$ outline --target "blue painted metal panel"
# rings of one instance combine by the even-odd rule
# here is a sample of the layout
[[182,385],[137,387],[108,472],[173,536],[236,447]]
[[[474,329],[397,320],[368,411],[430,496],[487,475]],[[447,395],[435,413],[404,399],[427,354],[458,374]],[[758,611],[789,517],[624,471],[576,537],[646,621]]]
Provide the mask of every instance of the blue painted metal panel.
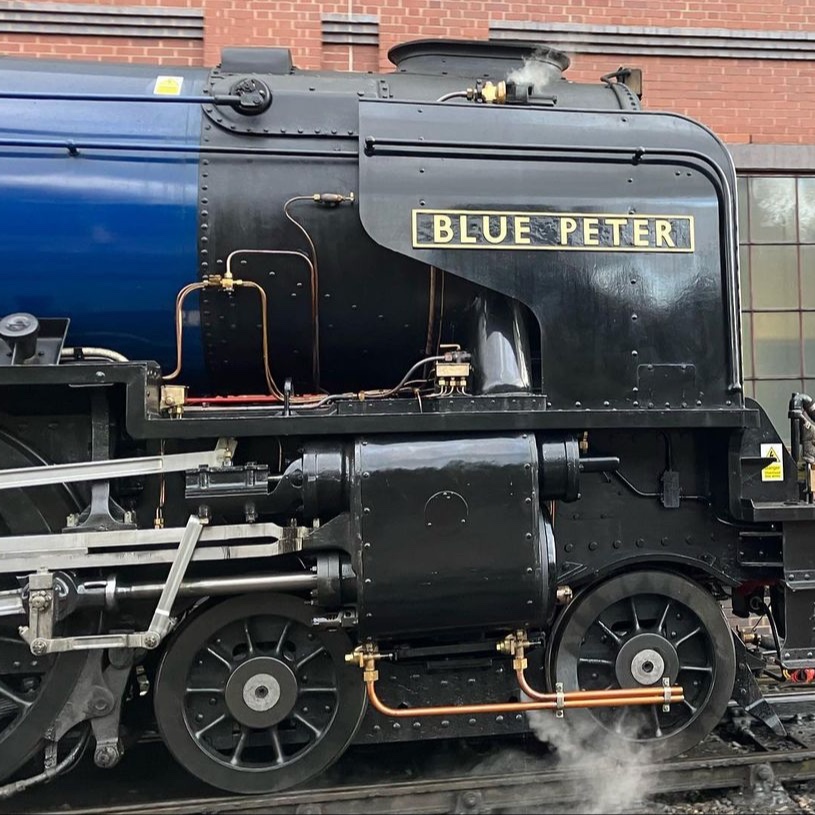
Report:
[[[180,287],[197,279],[197,231],[198,155],[86,150],[73,157],[62,148],[0,148],[0,311],[4,314],[22,309],[41,317],[69,316],[72,320],[67,344],[103,346],[114,349],[133,359],[152,359],[171,371],[175,364],[174,300]],[[201,112],[200,105],[83,101],[27,101],[0,99],[0,139],[67,139],[197,146],[200,142]],[[158,75],[183,76],[182,96],[201,95],[208,72],[199,69],[4,60],[0,65],[0,92],[13,91],[152,95]],[[197,295],[191,295],[185,313],[185,373],[200,381],[203,372]]]

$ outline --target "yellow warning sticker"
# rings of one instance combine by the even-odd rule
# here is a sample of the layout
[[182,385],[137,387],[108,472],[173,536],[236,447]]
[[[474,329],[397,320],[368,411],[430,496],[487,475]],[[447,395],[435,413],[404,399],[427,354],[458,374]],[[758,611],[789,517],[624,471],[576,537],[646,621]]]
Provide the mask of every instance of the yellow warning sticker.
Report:
[[783,460],[782,443],[775,444],[761,444],[761,457],[773,459],[773,462],[762,469],[762,481],[784,481],[783,466]]
[[183,77],[173,76],[159,76],[156,80],[153,93],[156,95],[180,95],[183,83]]

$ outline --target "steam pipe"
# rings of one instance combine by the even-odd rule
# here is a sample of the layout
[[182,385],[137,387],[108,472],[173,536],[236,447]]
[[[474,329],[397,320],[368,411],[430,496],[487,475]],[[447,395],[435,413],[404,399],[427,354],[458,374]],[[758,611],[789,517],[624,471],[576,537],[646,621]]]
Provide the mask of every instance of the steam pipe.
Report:
[[[664,703],[664,687],[660,685],[655,687],[642,687],[603,691],[580,691],[581,697],[588,699],[604,699],[610,694],[617,694],[625,698],[641,698],[650,700],[650,703]],[[543,693],[532,688],[526,679],[523,669],[516,669],[516,677],[521,690],[531,699],[541,701],[550,700],[555,695]],[[683,697],[683,688],[676,687],[671,689],[670,702],[683,701],[679,697]],[[659,700],[653,702],[655,691],[659,691]]]
[[469,98],[468,93],[465,89],[465,91],[458,91],[447,93],[440,97],[436,101],[437,103],[444,102],[456,98]]
[[63,347],[60,353],[60,359],[68,360],[73,359],[81,361],[77,354],[81,354],[81,358],[99,358],[117,362],[129,362],[128,358],[120,353],[110,349],[95,347],[83,346],[81,347]]
[[[622,707],[624,706],[664,704],[665,699],[662,687],[648,689],[648,694],[632,695],[640,692],[627,689],[612,691],[578,691],[560,694],[540,695],[547,700],[513,703],[492,703],[467,705],[438,706],[419,708],[391,708],[377,696],[374,679],[368,677],[365,681],[369,701],[380,714],[396,718],[413,718],[423,716],[456,715],[470,715],[482,713],[508,713],[532,710],[555,710],[565,708]],[[684,701],[684,696],[681,688],[672,687],[670,699],[671,703]]]

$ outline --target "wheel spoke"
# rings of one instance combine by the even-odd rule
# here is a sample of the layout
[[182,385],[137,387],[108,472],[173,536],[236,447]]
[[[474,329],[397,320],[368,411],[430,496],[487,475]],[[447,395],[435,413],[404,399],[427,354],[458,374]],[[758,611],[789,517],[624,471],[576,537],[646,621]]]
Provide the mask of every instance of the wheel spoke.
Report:
[[32,706],[33,702],[25,699],[12,692],[0,681],[0,696],[7,699],[22,709],[26,709]]
[[697,707],[695,706],[686,699],[683,699],[683,704],[690,710],[693,715],[697,712]]
[[286,638],[293,624],[293,620],[288,620],[285,625],[282,631],[274,652],[277,657],[281,656],[283,647],[285,643]]
[[633,594],[630,598],[630,603],[632,615],[633,617],[634,631],[639,632],[641,628],[639,620],[636,609],[635,600]]
[[292,718],[301,723],[317,736],[319,736],[322,734],[322,730],[309,721],[299,713],[295,712],[292,714]]
[[669,611],[671,607],[671,603],[669,600],[666,605],[661,618],[655,630],[657,634],[661,632],[666,622]]
[[650,708],[652,713],[653,720],[655,731],[654,729],[654,734],[656,738],[662,737],[663,733],[659,722],[658,711],[656,705],[652,705]]
[[318,687],[304,687],[300,689],[299,693],[300,695],[307,694],[323,693],[324,694],[337,694],[337,688],[333,686],[322,686]]
[[275,726],[270,730],[270,734],[275,755],[275,760],[277,765],[281,765],[285,763],[285,760],[277,726]]
[[189,687],[185,687],[185,694],[222,694],[225,690],[222,688],[209,688]]
[[625,719],[630,712],[630,707],[624,707],[621,711],[618,716],[615,717],[614,726],[614,730],[618,735],[622,734],[623,727],[622,726]]
[[228,669],[231,671],[232,665],[230,661],[217,651],[211,646],[207,646],[206,650],[210,654],[220,662]]
[[615,662],[612,660],[599,658],[579,657],[578,659],[578,663],[586,664],[601,665],[614,666]]
[[701,626],[697,626],[695,629],[674,643],[673,642],[674,648],[677,648],[685,642],[694,636],[702,631]]
[[295,670],[296,672],[302,669],[308,663],[319,655],[325,652],[325,647],[320,646],[308,654],[298,661],[295,665]]
[[615,634],[599,617],[596,622],[602,630],[610,637],[611,637],[616,644],[619,645],[622,643],[622,638]]
[[248,735],[249,731],[247,727],[241,727],[241,734],[232,756],[230,759],[230,765],[237,766],[240,760]]
[[684,671],[693,671],[711,674],[713,673],[713,666],[700,666],[686,665],[680,664],[679,668],[679,672]]
[[226,719],[226,714],[221,714],[221,715],[205,726],[199,730],[195,732],[194,737],[198,739],[207,732],[222,722]]
[[245,618],[243,624],[248,654],[251,658],[255,653],[255,649],[254,645],[249,629],[249,618]]

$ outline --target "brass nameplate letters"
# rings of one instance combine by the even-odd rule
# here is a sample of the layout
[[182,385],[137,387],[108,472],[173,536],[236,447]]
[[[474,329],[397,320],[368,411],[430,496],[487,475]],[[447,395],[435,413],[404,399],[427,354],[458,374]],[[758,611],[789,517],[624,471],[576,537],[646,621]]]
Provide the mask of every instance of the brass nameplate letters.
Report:
[[517,211],[431,210],[413,210],[412,236],[414,248],[497,249],[651,252],[694,252],[694,216],[670,215],[587,213],[562,213]]

